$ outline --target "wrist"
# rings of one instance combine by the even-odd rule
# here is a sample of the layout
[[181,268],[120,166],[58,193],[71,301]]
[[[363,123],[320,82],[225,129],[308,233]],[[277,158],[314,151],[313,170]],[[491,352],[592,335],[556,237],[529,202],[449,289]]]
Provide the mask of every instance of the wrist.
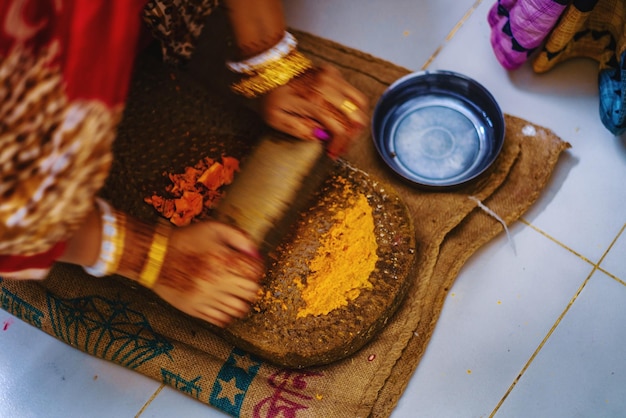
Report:
[[257,98],[276,88],[287,84],[293,79],[302,75],[313,68],[313,63],[297,49],[297,42],[294,36],[285,30],[283,38],[277,44],[265,51],[250,58],[240,61],[227,61],[226,65],[230,71],[238,76],[238,80],[231,84],[231,91],[249,99]]
[[169,239],[172,227],[163,223],[157,223],[147,255],[144,264],[140,273],[138,283],[147,288],[153,288],[159,277],[163,266],[163,264],[167,251]]
[[169,240],[172,230],[172,226],[163,222],[159,222],[154,225],[134,219],[128,226],[124,253],[121,258],[117,273],[130,279],[147,288],[153,288],[160,275],[167,251]]
[[100,250],[96,262],[90,266],[83,267],[86,272],[97,277],[102,277],[115,273],[119,265],[125,245],[126,225],[126,216],[121,212],[114,210],[108,203],[103,200],[98,198],[96,201],[100,219],[101,237]]
[[246,74],[250,75],[255,73],[259,69],[274,61],[279,60],[287,55],[297,48],[297,41],[293,35],[287,31],[285,31],[281,39],[275,44],[269,48],[249,58],[238,61],[234,61],[230,60],[226,61],[227,68],[233,72],[240,74]]

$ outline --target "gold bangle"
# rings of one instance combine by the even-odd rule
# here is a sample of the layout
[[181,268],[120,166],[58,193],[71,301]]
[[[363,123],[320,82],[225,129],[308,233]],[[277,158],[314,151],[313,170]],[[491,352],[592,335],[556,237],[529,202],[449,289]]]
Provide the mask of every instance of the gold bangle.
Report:
[[251,99],[258,97],[278,87],[286,84],[294,78],[303,74],[310,69],[313,68],[313,64],[310,60],[297,50],[294,50],[282,58],[271,62],[265,66],[255,70],[254,74],[250,75],[231,85],[231,90],[235,93]]
[[169,232],[172,230],[170,226],[159,223],[156,227],[152,243],[150,247],[146,261],[139,277],[139,284],[147,288],[152,288],[156,282],[160,273],[166,253],[169,239]]

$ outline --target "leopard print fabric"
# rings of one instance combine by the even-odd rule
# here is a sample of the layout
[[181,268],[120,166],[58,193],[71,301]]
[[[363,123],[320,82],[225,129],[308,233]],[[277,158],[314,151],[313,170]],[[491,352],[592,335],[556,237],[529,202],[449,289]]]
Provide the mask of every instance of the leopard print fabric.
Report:
[[49,47],[39,50],[36,54],[22,46],[15,47],[5,56],[0,58],[0,254],[17,254],[28,255],[46,251],[54,244],[67,238],[78,226],[92,207],[95,194],[104,184],[112,159],[111,148],[115,128],[121,116],[121,109],[112,110],[99,102],[91,101],[67,101],[59,68],[53,64],[59,48],[54,42]]
[[193,52],[195,44],[202,30],[206,19],[218,6],[218,0],[150,0],[144,9],[143,19],[151,31],[153,36],[161,42],[164,59],[168,62],[174,63],[182,59],[189,59]]

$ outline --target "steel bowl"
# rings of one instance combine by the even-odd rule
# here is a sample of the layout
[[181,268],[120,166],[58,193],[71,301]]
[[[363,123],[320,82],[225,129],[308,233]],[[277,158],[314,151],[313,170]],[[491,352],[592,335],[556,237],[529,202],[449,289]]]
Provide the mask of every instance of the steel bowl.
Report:
[[471,182],[485,172],[495,160],[503,147],[505,127],[503,114],[498,104],[490,92],[476,81],[464,75],[448,71],[425,71],[408,74],[395,82],[381,95],[373,113],[372,130],[375,147],[385,163],[398,175],[417,186],[438,189],[452,188]]

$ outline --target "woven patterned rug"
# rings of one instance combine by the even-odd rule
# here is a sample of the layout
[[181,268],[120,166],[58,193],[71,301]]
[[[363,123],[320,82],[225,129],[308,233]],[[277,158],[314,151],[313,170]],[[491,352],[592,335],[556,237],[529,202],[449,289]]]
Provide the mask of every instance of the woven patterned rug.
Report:
[[[79,267],[58,265],[47,280],[40,282],[13,282],[0,279],[0,306],[8,312],[77,349],[144,374],[231,415],[245,417],[384,417],[390,414],[422,357],[438,318],[447,292],[463,264],[478,248],[503,231],[503,225],[479,208],[476,198],[509,224],[519,218],[539,196],[562,152],[570,146],[547,129],[506,114],[506,138],[504,148],[495,165],[479,181],[454,192],[440,193],[419,191],[395,178],[380,161],[370,139],[363,141],[345,157],[348,162],[393,187],[408,205],[415,224],[418,268],[407,297],[397,313],[378,336],[353,356],[327,366],[301,370],[282,369],[222,341],[210,326],[179,313],[149,292],[118,277],[99,279],[88,277]],[[179,170],[205,156],[244,155],[265,128],[257,117],[208,92],[184,71],[172,71],[147,52],[139,61],[126,112],[115,147],[116,161],[103,195],[138,217],[155,218],[155,213],[142,199],[163,184],[163,170]],[[409,71],[335,43],[303,33],[297,33],[302,49],[319,62],[331,62],[340,68],[348,79],[369,96],[373,105],[389,84]]]

